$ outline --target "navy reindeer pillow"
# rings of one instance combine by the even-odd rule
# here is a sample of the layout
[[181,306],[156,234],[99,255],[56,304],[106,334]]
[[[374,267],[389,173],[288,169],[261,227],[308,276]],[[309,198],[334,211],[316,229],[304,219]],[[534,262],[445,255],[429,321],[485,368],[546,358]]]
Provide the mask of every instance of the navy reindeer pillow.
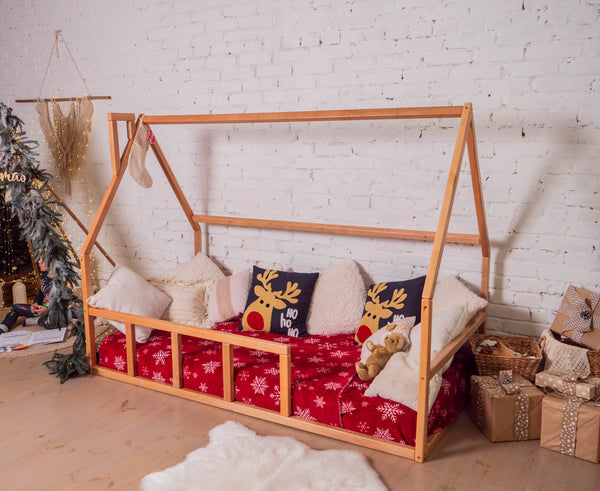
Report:
[[243,316],[240,325],[240,330],[270,332],[296,337],[308,337],[306,322],[312,296],[319,273],[300,273],[269,270],[253,266],[252,281]]
[[365,304],[363,316],[355,335],[355,343],[361,344],[376,331],[388,324],[398,322],[401,318],[416,316],[415,325],[420,322],[422,292],[426,276],[416,278],[404,281],[381,283],[370,285],[367,294],[368,298]]

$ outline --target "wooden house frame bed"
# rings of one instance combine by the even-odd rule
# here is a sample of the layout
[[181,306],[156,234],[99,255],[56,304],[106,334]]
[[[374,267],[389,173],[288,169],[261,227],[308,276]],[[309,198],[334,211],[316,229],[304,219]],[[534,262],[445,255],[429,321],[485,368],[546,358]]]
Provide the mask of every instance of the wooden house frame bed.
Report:
[[[479,168],[472,105],[468,102],[462,106],[261,113],[190,115],[141,115],[136,119],[132,113],[108,113],[108,121],[112,170],[112,177],[83,247],[81,255],[82,293],[86,301],[93,294],[91,273],[90,254],[125,171],[135,132],[143,120],[144,125],[246,124],[399,119],[429,119],[452,118],[459,119],[458,131],[436,231],[423,231],[342,225],[194,214],[158,142],[151,147],[190,225],[193,235],[195,253],[202,251],[202,225],[212,224],[273,229],[433,242],[421,303],[421,335],[416,442],[414,447],[315,422],[292,415],[291,371],[290,366],[291,349],[287,344],[183,325],[164,320],[149,318],[91,307],[84,301],[84,310],[87,347],[91,373],[181,397],[351,443],[423,462],[444,431],[428,437],[429,381],[459,349],[476,330],[484,331],[487,318],[487,309],[480,310],[461,333],[434,358],[430,360],[433,299],[445,243],[479,245],[482,254],[480,296],[488,298],[490,263],[490,250]],[[280,378],[280,413],[235,401],[233,351],[235,345],[273,353],[279,356]],[[222,344],[224,397],[219,397],[184,388],[182,369],[182,335],[215,341]],[[171,333],[173,384],[157,382],[137,375],[135,330],[137,324]],[[125,322],[127,373],[98,366],[94,342],[94,321],[95,317]],[[478,229],[477,234],[456,234],[447,232],[465,149],[468,156]],[[118,124],[124,122],[127,127],[127,143],[120,156]]]

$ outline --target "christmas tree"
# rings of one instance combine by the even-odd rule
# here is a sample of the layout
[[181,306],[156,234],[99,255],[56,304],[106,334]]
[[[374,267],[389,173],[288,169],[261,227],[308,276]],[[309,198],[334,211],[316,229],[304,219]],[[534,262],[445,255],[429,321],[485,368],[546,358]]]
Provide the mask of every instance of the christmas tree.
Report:
[[67,355],[55,353],[52,359],[45,363],[51,373],[56,374],[63,384],[68,378],[89,372],[89,364],[86,354],[82,301],[74,295],[72,288],[79,284],[80,278],[76,264],[71,256],[66,238],[59,231],[61,216],[58,210],[61,204],[52,198],[46,198],[43,192],[52,175],[41,169],[36,159],[37,142],[24,138],[23,122],[12,114],[12,109],[0,102],[0,193],[4,198],[4,204],[11,208],[11,219],[16,220],[22,233],[22,239],[31,243],[35,261],[43,260],[52,276],[52,283],[49,295],[50,302],[46,314],[51,326],[70,326],[70,336],[76,336],[72,353]]

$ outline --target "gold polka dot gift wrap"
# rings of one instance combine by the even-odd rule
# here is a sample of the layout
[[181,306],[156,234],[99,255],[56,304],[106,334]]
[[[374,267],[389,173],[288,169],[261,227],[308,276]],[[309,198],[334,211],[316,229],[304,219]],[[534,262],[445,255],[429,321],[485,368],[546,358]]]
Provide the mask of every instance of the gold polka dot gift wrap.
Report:
[[471,398],[469,411],[471,418],[486,436],[493,442],[538,439],[540,435],[541,417],[541,405],[544,394],[530,382],[515,373],[510,383],[500,383],[496,377],[488,376],[471,376]]
[[600,401],[588,401],[574,396],[563,395],[559,393],[553,393],[545,396],[542,403],[542,418],[540,444],[543,447],[560,453],[596,463],[600,462]]

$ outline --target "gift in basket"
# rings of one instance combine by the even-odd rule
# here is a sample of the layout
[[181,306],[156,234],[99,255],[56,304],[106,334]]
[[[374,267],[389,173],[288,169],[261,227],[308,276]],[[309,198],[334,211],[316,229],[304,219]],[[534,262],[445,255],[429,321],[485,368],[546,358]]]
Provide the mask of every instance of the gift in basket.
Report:
[[531,382],[533,382],[542,360],[542,352],[538,343],[534,338],[522,336],[497,336],[485,334],[474,334],[469,339],[469,343],[474,354],[478,375],[483,376],[495,376],[502,370],[512,370]]

